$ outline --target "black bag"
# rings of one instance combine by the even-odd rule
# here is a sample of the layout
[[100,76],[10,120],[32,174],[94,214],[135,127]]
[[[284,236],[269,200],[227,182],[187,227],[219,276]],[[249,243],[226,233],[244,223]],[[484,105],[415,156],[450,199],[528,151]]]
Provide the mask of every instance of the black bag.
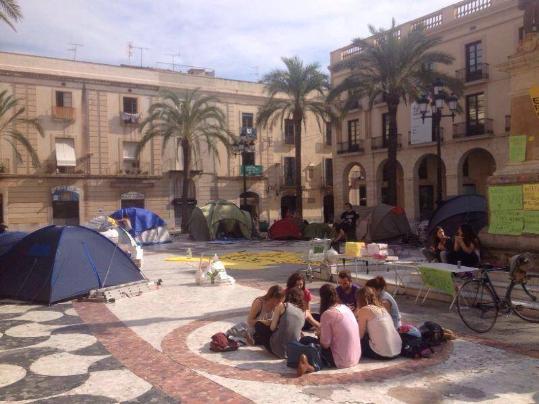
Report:
[[424,324],[419,327],[420,333],[421,331],[422,339],[430,346],[437,346],[441,344],[444,339],[444,335],[443,328],[438,324],[434,322],[430,321],[426,321]]
[[399,333],[402,341],[401,356],[416,359],[430,357],[433,352],[429,344],[425,342],[422,338],[416,336],[408,333]]

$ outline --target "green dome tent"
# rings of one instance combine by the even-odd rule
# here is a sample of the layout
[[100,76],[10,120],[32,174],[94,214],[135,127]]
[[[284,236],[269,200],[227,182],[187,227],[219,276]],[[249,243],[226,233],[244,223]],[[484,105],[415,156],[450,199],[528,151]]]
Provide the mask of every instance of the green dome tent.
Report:
[[316,238],[333,238],[334,232],[332,228],[328,225],[324,223],[310,223],[304,227],[303,232],[303,238],[310,240]]
[[251,239],[252,229],[252,221],[249,213],[238,208],[234,203],[224,200],[211,201],[201,208],[195,207],[188,222],[189,231],[192,238],[197,241],[204,241],[213,240],[223,235],[227,237],[243,237],[247,239]]

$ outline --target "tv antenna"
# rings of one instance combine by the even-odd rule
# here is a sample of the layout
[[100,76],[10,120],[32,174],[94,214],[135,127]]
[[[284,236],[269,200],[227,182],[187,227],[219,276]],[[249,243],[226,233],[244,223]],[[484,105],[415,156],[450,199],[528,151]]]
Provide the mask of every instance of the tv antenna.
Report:
[[175,66],[176,66],[175,62],[175,58],[179,58],[180,57],[180,53],[178,50],[178,53],[174,54],[167,54],[168,57],[169,55],[172,59],[172,71],[175,71]]
[[134,46],[131,41],[128,44],[128,52],[129,62],[131,65],[131,59],[133,55],[134,50],[139,50],[140,54],[140,67],[144,66],[143,65],[142,63],[143,57],[143,51],[148,50],[149,50],[149,48]]
[[73,52],[73,60],[76,60],[77,58],[77,51],[78,47],[82,47],[85,45],[78,43],[70,43],[69,45],[73,46],[72,47],[67,49],[68,51]]

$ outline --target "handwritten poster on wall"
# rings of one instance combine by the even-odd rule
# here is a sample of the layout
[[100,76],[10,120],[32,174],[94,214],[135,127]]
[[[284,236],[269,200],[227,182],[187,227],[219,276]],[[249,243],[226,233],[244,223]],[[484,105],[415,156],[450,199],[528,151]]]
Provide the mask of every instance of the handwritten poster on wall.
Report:
[[491,211],[490,218],[489,233],[493,234],[504,235],[513,235],[517,236],[522,234],[524,226],[524,216],[523,211],[519,210],[513,211],[500,211]]
[[535,86],[531,88],[530,88],[529,92],[532,102],[534,109],[538,117],[539,115],[539,86]]
[[535,211],[539,211],[539,183],[533,184],[523,184],[523,200],[524,210]]
[[510,186],[491,186],[488,191],[490,211],[496,211],[503,210],[505,211],[522,210],[522,185],[512,185]]
[[517,136],[509,136],[509,160],[512,162],[521,162],[525,161],[526,157],[526,153],[527,135],[519,135]]
[[539,235],[539,211],[524,211],[524,227],[523,231],[524,233],[535,234]]

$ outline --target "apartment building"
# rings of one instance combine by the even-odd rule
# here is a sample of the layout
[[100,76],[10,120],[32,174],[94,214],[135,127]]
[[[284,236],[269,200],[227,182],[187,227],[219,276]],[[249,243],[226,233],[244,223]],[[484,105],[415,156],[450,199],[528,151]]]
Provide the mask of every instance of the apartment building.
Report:
[[[458,100],[463,109],[453,120],[448,116],[441,121],[443,196],[471,193],[486,194],[486,179],[498,168],[504,166],[508,158],[508,136],[511,130],[509,74],[498,69],[517,48],[522,37],[523,14],[516,0],[466,0],[398,26],[398,35],[403,36],[421,24],[428,34],[441,37],[442,42],[436,49],[452,55],[456,60],[449,66],[433,66],[437,70],[461,78],[464,83],[464,95]],[[366,102],[350,112],[340,127],[335,129],[333,154],[335,203],[338,210],[346,200],[357,206],[372,206],[384,202],[387,182],[384,172],[387,155],[388,118],[386,105],[381,98],[370,110]],[[436,140],[430,119],[423,120],[416,104],[406,105],[402,102],[398,111],[398,163],[397,194],[398,204],[404,207],[410,219],[427,219],[435,208],[437,191],[437,165]],[[362,50],[350,45],[331,52],[331,67]],[[349,72],[332,72],[332,83],[339,83]],[[444,113],[450,113],[446,105]]]
[[[174,146],[163,149],[161,139],[154,139],[137,158],[134,150],[141,137],[139,123],[147,114],[149,106],[157,100],[162,89],[177,91],[200,89],[201,93],[217,97],[219,107],[226,113],[228,129],[238,135],[247,128],[255,126],[257,108],[267,100],[262,84],[217,78],[212,71],[197,69],[182,73],[158,69],[108,65],[10,53],[0,53],[0,91],[6,89],[17,97],[25,108],[25,118],[37,118],[44,129],[46,136],[41,136],[30,127],[20,127],[39,154],[41,167],[34,167],[27,153],[19,147],[22,159],[18,159],[9,144],[2,142],[0,149],[0,220],[8,225],[11,230],[30,230],[49,224],[81,224],[98,215],[106,214],[123,207],[143,207],[156,212],[166,220],[170,228],[179,227],[182,189],[182,163]],[[240,205],[240,195],[245,192],[242,204],[268,223],[279,218],[286,210],[295,209],[293,126],[286,120],[281,127],[258,128],[253,149],[241,155],[228,154],[222,147],[218,158],[204,149],[194,165],[190,183],[188,203],[202,205],[212,199],[228,199]],[[314,118],[307,120],[302,151],[302,168],[304,217],[309,220],[322,221],[326,202],[325,216],[332,215],[332,185],[330,132],[320,127]],[[246,166],[245,190],[242,165]]]

